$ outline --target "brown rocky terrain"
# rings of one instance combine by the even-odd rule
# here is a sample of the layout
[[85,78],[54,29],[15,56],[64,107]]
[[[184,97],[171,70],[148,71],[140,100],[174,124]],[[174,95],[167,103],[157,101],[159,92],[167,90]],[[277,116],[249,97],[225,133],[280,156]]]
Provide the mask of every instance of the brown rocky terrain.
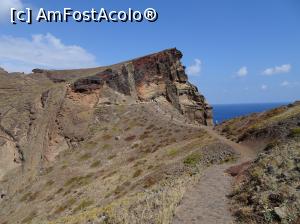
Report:
[[300,222],[300,162],[299,158],[300,154],[300,106],[299,101],[295,103],[268,111],[237,118],[227,121],[217,127],[218,131],[229,138],[247,145],[259,152],[258,157],[251,163],[243,166],[230,168],[229,172],[237,176],[235,187],[231,194],[233,211],[239,223],[294,223],[296,224]]
[[269,111],[229,120],[213,129],[212,109],[195,86],[191,84],[180,61],[182,54],[176,48],[164,51],[114,65],[88,69],[54,71],[35,69],[32,74],[8,73],[0,68],[0,224],[30,223],[39,224],[56,224],[145,223],[149,224],[164,223],[233,223],[297,223],[299,216],[299,136],[300,104],[296,103]]
[[235,154],[230,145],[224,144],[200,126],[205,125],[212,126],[212,110],[195,86],[189,83],[180,60],[182,55],[176,48],[111,66],[88,69],[60,71],[51,71],[35,69],[32,74],[26,75],[17,73],[11,74],[1,70],[0,75],[0,191],[0,224],[24,223],[170,223],[175,208],[181,199],[186,187],[199,178],[202,169],[210,165],[232,160]]

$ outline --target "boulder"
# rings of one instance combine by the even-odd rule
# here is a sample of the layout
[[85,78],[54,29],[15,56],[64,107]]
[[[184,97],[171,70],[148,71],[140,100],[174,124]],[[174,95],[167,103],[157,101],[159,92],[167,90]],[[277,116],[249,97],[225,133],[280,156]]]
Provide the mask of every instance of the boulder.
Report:
[[282,220],[286,218],[288,214],[287,212],[287,208],[285,207],[276,207],[275,206],[274,211],[278,217]]

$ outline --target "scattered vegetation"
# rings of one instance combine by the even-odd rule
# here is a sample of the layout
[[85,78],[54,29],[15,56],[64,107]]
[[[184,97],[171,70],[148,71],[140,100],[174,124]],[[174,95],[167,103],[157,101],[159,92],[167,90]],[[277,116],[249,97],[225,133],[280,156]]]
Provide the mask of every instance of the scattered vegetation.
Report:
[[21,202],[25,202],[25,201],[27,202],[36,200],[40,193],[39,191],[33,193],[29,192],[24,195],[23,196],[20,200]]
[[292,129],[290,134],[292,137],[296,137],[300,136],[300,127],[296,128],[294,128]]
[[75,213],[79,211],[81,211],[94,204],[95,203],[91,200],[84,200],[72,211]]
[[91,142],[87,142],[85,145],[86,148],[88,149],[92,149],[96,147],[97,146],[97,142],[93,141],[89,141]]
[[92,156],[92,154],[90,153],[86,153],[80,157],[79,160],[81,162],[82,162],[91,158]]
[[139,139],[142,140],[144,140],[150,137],[149,133],[150,135],[150,132],[149,131],[145,131],[142,135],[140,135]]
[[112,136],[108,134],[106,134],[102,136],[102,140],[106,141],[112,139]]
[[46,175],[50,173],[54,170],[54,168],[52,165],[51,167],[47,167],[44,171],[43,174]]
[[173,149],[170,149],[167,151],[167,155],[172,157],[177,155],[179,152],[180,151],[176,148],[171,148]]
[[295,223],[300,216],[300,187],[299,182],[300,160],[300,144],[295,141],[291,141],[287,143],[283,143],[269,144],[264,152],[259,155],[247,172],[244,181],[237,186],[231,196],[234,200],[234,211],[239,223],[287,223],[285,224]]
[[99,160],[98,160],[94,162],[90,165],[91,168],[95,168],[100,166],[101,165],[101,161]]
[[51,180],[47,181],[47,183],[45,185],[45,187],[49,187],[53,185],[55,182],[52,180]]
[[56,192],[55,194],[61,194],[59,193],[63,192],[64,189],[63,188],[59,188]]
[[124,139],[126,141],[132,141],[137,137],[134,135],[130,136],[129,136]]
[[27,217],[22,220],[22,223],[29,223],[36,217],[37,213],[34,211],[30,213]]
[[104,220],[104,223],[170,223],[172,219],[174,210],[182,198],[185,187],[188,183],[188,179],[182,178],[184,179],[178,179],[172,184],[166,184],[162,187],[152,189],[146,192],[142,192],[130,197],[126,196],[115,200],[106,206],[92,209],[81,209],[82,212],[71,216],[64,217],[50,224],[59,223],[71,224],[80,223],[85,223],[89,220],[96,223]]
[[193,152],[184,159],[184,164],[190,166],[194,167],[201,161],[202,157],[202,153],[198,152]]
[[142,170],[139,169],[135,171],[133,175],[133,178],[135,178],[141,175],[142,174]]
[[92,176],[90,173],[89,175],[77,177],[73,177],[68,180],[64,185],[64,186],[72,188],[85,186],[85,185],[89,184],[92,178]]
[[55,215],[59,214],[63,212],[67,209],[70,209],[72,205],[76,203],[76,199],[75,198],[72,198],[68,199],[65,203],[64,201],[63,205],[59,206],[54,212]]
[[113,147],[109,144],[104,144],[102,148],[104,149],[102,150],[107,150],[112,148]]
[[143,187],[145,188],[149,188],[154,185],[158,182],[156,178],[151,176],[149,176],[144,179]]
[[111,160],[116,157],[116,154],[113,154],[108,156],[108,160]]
[[128,188],[128,187],[131,183],[129,181],[125,181],[125,182],[115,188],[114,193],[116,195],[120,195],[121,193],[125,193],[126,188]]

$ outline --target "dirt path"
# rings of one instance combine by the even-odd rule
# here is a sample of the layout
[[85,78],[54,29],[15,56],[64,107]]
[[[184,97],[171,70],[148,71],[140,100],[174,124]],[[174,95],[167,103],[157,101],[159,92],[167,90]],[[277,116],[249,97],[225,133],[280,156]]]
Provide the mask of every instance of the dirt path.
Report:
[[172,224],[231,224],[235,222],[229,210],[229,205],[226,196],[230,193],[232,185],[232,177],[225,173],[225,170],[232,166],[248,161],[255,158],[255,153],[247,147],[231,141],[220,135],[208,127],[202,127],[214,137],[233,148],[240,155],[240,159],[237,162],[230,164],[215,165],[208,168],[204,171],[199,183],[189,188],[183,198],[180,205],[176,209],[174,218]]

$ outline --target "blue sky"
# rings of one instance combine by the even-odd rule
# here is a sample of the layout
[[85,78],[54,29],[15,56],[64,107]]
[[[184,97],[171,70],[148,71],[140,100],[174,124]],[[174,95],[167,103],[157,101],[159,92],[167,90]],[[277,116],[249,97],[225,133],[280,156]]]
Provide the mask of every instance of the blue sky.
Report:
[[[184,56],[182,61],[187,66],[190,79],[208,99],[212,103],[286,102],[300,99],[300,0],[228,0],[224,1],[210,0],[161,1],[155,0],[100,1],[64,0],[41,1],[33,0],[1,0],[0,7],[0,66],[11,71],[28,71],[35,67],[54,68],[65,68],[88,67],[112,64],[168,48],[176,47],[183,52]],[[155,8],[159,14],[159,19],[154,23],[145,22],[141,23],[43,23],[30,25],[22,24],[13,25],[9,23],[9,7],[30,7],[34,9],[44,8],[50,10],[62,10],[65,6],[78,10],[98,9],[102,7],[113,10],[125,10],[129,8],[143,10],[149,7]]]

